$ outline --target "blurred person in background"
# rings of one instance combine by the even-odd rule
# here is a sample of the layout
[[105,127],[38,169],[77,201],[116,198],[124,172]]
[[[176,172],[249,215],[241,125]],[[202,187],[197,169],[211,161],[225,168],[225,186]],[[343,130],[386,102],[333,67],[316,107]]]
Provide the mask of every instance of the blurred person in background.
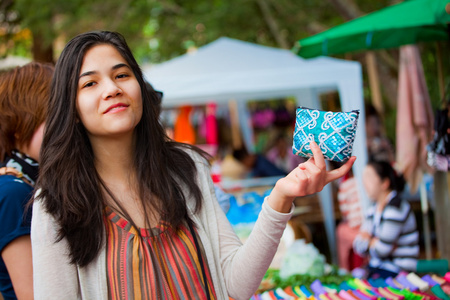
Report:
[[288,173],[289,172],[296,167],[301,163],[305,161],[306,159],[300,156],[294,154],[292,148],[292,141],[288,139],[288,137],[284,134],[279,134],[275,139],[274,144],[267,152],[265,156],[272,163],[278,168]]
[[238,149],[234,149],[232,154],[234,158],[244,166],[245,170],[244,177],[252,178],[253,177],[262,177],[281,176],[285,176],[289,173],[281,169],[267,159],[263,154],[253,153],[249,153],[244,145],[243,147]]
[[32,255],[30,235],[31,211],[25,208],[33,193],[33,188],[38,176],[38,169],[39,153],[41,145],[52,76],[54,68],[50,65],[35,63],[28,64],[0,74],[0,233],[0,291],[5,299],[33,299],[32,264]]
[[391,276],[394,277],[401,271],[415,271],[419,254],[419,233],[417,229],[415,216],[408,201],[402,198],[401,194],[405,186],[405,181],[403,177],[397,173],[389,162],[383,161],[370,161],[364,170],[363,175],[363,184],[368,196],[374,201],[373,205],[369,208],[366,218],[363,223],[358,234],[353,243],[354,249],[360,256],[369,256],[368,271],[368,277],[377,276],[384,278]]
[[367,105],[366,110],[366,137],[369,160],[385,161],[392,162],[395,160],[395,153],[394,148],[391,142],[386,135],[383,129],[383,122],[380,116],[375,107],[371,105]]

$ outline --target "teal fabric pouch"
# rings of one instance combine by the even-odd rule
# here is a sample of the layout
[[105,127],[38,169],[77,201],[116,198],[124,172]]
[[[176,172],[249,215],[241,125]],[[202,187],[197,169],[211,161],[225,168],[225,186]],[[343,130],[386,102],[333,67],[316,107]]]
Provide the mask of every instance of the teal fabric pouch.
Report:
[[298,107],[296,111],[296,118],[294,135],[293,140],[293,153],[300,156],[307,157],[313,156],[309,143],[313,140],[318,144],[323,154],[325,159],[338,162],[345,162],[351,157],[359,114],[359,110],[354,110],[350,112],[339,112],[323,111],[315,109],[310,109],[302,107]]

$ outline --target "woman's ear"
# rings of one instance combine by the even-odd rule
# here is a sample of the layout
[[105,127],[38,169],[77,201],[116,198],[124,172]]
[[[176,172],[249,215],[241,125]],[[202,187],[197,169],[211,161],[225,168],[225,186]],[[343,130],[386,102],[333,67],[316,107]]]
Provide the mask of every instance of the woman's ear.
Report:
[[390,186],[390,180],[387,178],[386,178],[382,180],[382,182],[381,186],[382,190],[388,190]]

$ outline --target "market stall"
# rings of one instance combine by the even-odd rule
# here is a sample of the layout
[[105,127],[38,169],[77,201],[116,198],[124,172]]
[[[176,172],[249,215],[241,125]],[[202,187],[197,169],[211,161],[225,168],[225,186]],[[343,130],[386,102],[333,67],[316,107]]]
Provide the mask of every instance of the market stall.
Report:
[[[179,107],[185,105],[199,105],[211,102],[220,103],[227,103],[231,100],[236,104],[239,120],[241,134],[248,150],[254,150],[253,130],[248,119],[247,101],[264,100],[276,97],[295,97],[298,105],[313,108],[320,108],[319,96],[323,93],[331,91],[338,91],[342,110],[347,111],[360,109],[360,117],[353,153],[358,158],[354,166],[355,178],[361,178],[363,168],[366,163],[364,104],[363,100],[361,67],[360,63],[324,57],[305,60],[287,50],[268,47],[223,37],[194,51],[175,58],[164,63],[143,69],[146,78],[156,89],[164,92],[162,108]],[[322,209],[326,223],[326,229],[333,261],[336,261],[335,228],[331,188],[328,184],[320,194]],[[364,194],[361,200],[364,208],[368,205],[368,199]]]

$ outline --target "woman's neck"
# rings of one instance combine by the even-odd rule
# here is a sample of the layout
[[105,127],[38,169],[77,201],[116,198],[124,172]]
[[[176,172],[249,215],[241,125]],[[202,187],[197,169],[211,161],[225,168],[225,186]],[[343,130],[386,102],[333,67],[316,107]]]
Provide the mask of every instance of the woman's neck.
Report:
[[377,211],[382,211],[386,205],[387,205],[390,200],[390,198],[389,196],[392,191],[388,190],[384,191],[382,191],[376,201],[377,203],[376,208],[377,206]]
[[98,173],[108,190],[105,195],[106,204],[110,206],[117,212],[130,221],[132,220],[137,227],[142,228],[149,228],[157,224],[159,220],[159,216],[153,215],[144,215],[144,211],[142,199],[140,199],[139,190],[139,186],[136,171],[134,164],[134,139],[116,139],[109,139],[94,143],[93,150],[95,158],[95,166]]
[[95,142],[91,142],[95,159],[95,164],[97,171],[104,182],[114,184],[118,181],[125,181],[129,182],[131,178],[134,178],[133,148],[133,139],[129,137],[125,139],[96,139]]

